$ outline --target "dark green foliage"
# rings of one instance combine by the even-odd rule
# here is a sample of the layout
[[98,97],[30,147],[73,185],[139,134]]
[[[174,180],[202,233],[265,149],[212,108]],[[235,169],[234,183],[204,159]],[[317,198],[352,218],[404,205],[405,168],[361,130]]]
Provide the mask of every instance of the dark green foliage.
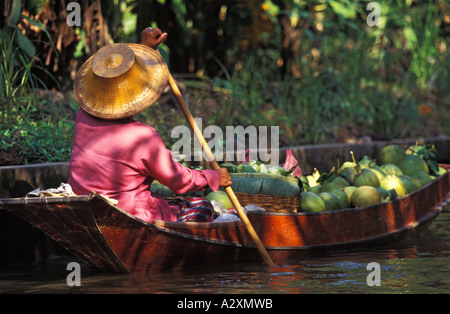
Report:
[[[228,125],[280,126],[280,142],[282,146],[358,140],[365,136],[373,140],[450,134],[448,108],[448,88],[450,80],[448,1],[432,0],[378,2],[381,6],[381,22],[379,26],[367,26],[368,0],[350,1],[244,0],[240,1],[132,0],[102,1],[102,14],[114,42],[138,42],[140,33],[145,26],[159,27],[170,35],[162,50],[172,73],[185,73],[183,94],[194,115],[204,119],[203,127],[216,124],[224,129]],[[38,51],[33,51],[33,43],[19,31],[18,24],[27,23],[40,28],[40,23],[20,13],[18,0],[6,0],[12,5],[10,14],[1,19],[0,118],[0,150],[19,146],[24,162],[40,162],[70,159],[72,124],[77,104],[70,99],[58,104],[48,98],[43,99],[38,92],[46,89],[45,83],[34,74],[33,67],[52,72],[42,65]],[[156,127],[170,147],[172,128],[185,122],[175,103],[166,97],[137,118]],[[74,56],[80,66],[84,62],[85,40],[81,38]],[[45,0],[22,2],[22,7],[35,15],[39,11],[29,3],[44,4]],[[437,165],[427,159],[434,151],[426,150],[421,154],[434,172]],[[77,30],[80,38],[87,35],[82,27]]]

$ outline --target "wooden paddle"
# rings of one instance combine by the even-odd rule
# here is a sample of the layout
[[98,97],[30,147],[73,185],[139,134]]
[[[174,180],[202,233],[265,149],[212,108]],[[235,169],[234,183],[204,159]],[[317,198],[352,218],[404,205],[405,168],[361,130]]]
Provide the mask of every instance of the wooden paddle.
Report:
[[[205,154],[210,163],[212,168],[216,170],[220,168],[213,155],[202,134],[190,111],[185,103],[176,83],[169,71],[168,76],[168,81],[171,88],[183,113],[195,135],[200,143]],[[241,206],[231,186],[225,188],[225,191],[237,212],[247,231],[252,238],[260,254],[267,265],[273,268],[274,264],[261,241],[255,231],[247,216]]]

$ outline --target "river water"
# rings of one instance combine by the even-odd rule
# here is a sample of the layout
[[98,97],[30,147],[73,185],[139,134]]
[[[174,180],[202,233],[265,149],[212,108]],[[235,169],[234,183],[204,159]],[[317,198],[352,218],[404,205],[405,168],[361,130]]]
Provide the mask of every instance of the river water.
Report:
[[[80,263],[79,286],[69,286],[67,280],[71,273],[66,268],[67,264],[78,260],[68,257],[61,257],[50,260],[42,264],[34,264],[30,262],[17,263],[0,268],[0,293],[29,294],[104,294],[108,293],[131,294],[297,294],[346,294],[350,293],[355,294],[445,294],[450,293],[450,206],[447,206],[434,221],[425,233],[418,237],[411,237],[390,247],[344,252],[287,261],[283,264],[269,269],[258,264],[248,264],[235,266],[223,265],[215,265],[208,270],[158,273],[159,274],[124,275],[99,273]],[[379,285],[368,285],[378,279]],[[374,268],[368,263],[377,263]]]

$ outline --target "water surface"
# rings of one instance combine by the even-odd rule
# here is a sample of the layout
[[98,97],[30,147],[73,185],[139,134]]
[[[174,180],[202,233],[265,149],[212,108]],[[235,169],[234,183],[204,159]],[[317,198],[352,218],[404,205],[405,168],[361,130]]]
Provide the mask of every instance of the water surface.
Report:
[[[70,272],[66,270],[67,263],[78,260],[70,257],[60,257],[38,264],[27,262],[17,263],[0,268],[0,293],[10,293],[69,294],[73,293],[90,294],[116,293],[125,294],[171,294],[175,293],[218,294],[288,294],[309,293],[320,294],[324,293],[389,294],[410,293],[433,294],[450,293],[450,206],[447,206],[431,225],[427,231],[419,237],[411,237],[397,244],[388,247],[312,256],[303,259],[291,260],[272,268],[267,268],[259,264],[227,265],[215,265],[208,269],[199,271],[166,272],[154,274],[125,275],[100,273],[80,263],[81,269],[80,286],[68,286],[66,279]],[[380,267],[380,286],[369,286],[366,281],[373,269],[367,270],[367,265],[375,261]]]

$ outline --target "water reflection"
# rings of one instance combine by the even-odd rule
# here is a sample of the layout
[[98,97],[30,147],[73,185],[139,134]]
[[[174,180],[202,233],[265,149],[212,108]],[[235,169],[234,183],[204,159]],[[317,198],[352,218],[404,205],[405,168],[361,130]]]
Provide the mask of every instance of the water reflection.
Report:
[[[153,294],[196,293],[260,294],[269,293],[286,294],[309,293],[450,293],[450,210],[441,213],[425,234],[418,238],[410,238],[392,247],[312,256],[306,258],[287,261],[283,264],[269,269],[260,264],[230,265],[215,265],[207,270],[197,270],[133,275],[105,274],[99,273],[82,265],[81,280],[81,287],[68,287],[66,280],[68,273],[66,266],[72,259],[63,258],[51,260],[39,265],[17,263],[0,269],[0,293],[149,293]],[[366,280],[369,272],[366,265],[371,262],[380,263],[381,287],[368,287]]]

